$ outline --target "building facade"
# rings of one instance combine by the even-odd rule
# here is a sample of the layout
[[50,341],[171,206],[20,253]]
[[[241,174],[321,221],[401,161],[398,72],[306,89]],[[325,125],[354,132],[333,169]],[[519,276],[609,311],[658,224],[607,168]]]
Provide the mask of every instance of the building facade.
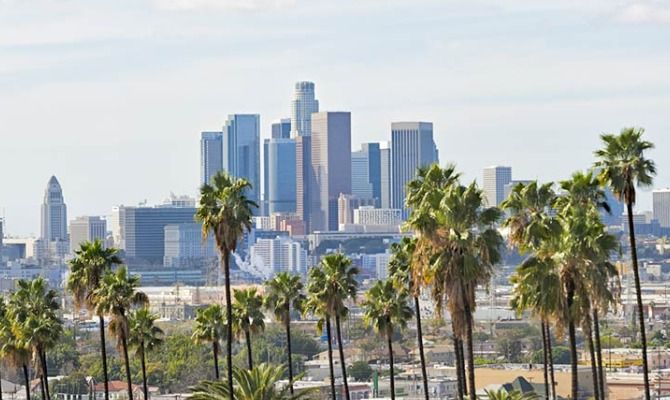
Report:
[[228,118],[223,127],[222,154],[222,162],[223,170],[238,178],[244,178],[248,180],[252,186],[248,195],[249,199],[259,204],[260,200],[261,181],[260,174],[260,116],[257,114],[231,114]]
[[85,242],[92,242],[96,240],[101,240],[104,244],[107,234],[107,227],[106,220],[98,216],[81,216],[70,222],[70,253],[74,253],[75,250],[79,249],[81,244]]
[[202,239],[202,226],[197,223],[182,223],[180,224],[169,224],[164,226],[164,266],[174,268],[197,267],[216,263],[218,253],[215,247],[214,239],[211,234],[206,241]]
[[[269,176],[270,172],[268,156],[269,154],[269,144],[272,139],[286,139],[290,138],[290,118],[285,118],[276,121],[271,124],[271,137],[268,139],[264,139],[263,146],[263,194],[262,192],[263,202],[262,209],[263,215],[269,215],[268,207],[269,195]],[[292,156],[295,162],[295,155]]]
[[52,176],[48,182],[45,192],[41,209],[41,239],[48,242],[57,241],[68,241],[67,228],[67,207],[65,203],[61,186],[56,177]]
[[379,143],[363,143],[360,150],[352,152],[352,193],[362,198],[370,198],[375,199],[376,205],[380,205],[381,199],[381,152]]
[[211,183],[211,179],[215,174],[223,169],[223,132],[201,132],[200,151],[201,164],[200,167],[201,184]]
[[264,271],[271,277],[280,272],[289,272],[303,276],[305,275],[307,266],[307,252],[304,250],[299,242],[294,241],[287,237],[278,237],[274,238],[257,239],[256,243],[250,247],[250,257],[251,261],[259,270]]
[[433,136],[433,124],[429,122],[393,122],[391,129],[391,158],[390,162],[391,174],[391,208],[403,209],[403,217],[407,217],[409,211],[405,206],[406,187],[407,183],[415,178],[418,168],[438,162],[438,153]]
[[512,168],[505,166],[491,166],[493,167],[488,167],[483,170],[483,187],[487,202],[488,205],[492,207],[500,205],[505,198],[505,186],[509,184],[512,180]]
[[325,231],[338,229],[338,198],[341,193],[351,194],[351,114],[347,112],[320,112],[312,115],[312,140],[311,153],[312,177],[314,184],[312,191],[313,195],[311,200],[310,227],[312,231],[318,230]]
[[296,140],[288,138],[274,138],[269,141],[267,148],[268,153],[267,160],[268,164],[267,187],[267,210],[269,215],[276,213],[291,213],[296,211]]
[[380,148],[380,200],[379,204],[381,208],[390,208],[391,206],[391,150],[388,143],[385,143],[386,147]]
[[294,97],[291,103],[291,117],[290,124],[292,137],[301,136],[311,136],[311,119],[313,114],[319,111],[319,103],[315,96],[315,87],[314,82],[302,81],[295,83],[294,89]]
[[666,189],[661,189],[652,191],[653,205],[653,218],[657,220],[662,228],[666,228],[670,227],[670,188]]
[[398,209],[383,209],[370,206],[363,206],[353,210],[353,223],[363,225],[375,225],[398,226],[402,223],[402,210]]

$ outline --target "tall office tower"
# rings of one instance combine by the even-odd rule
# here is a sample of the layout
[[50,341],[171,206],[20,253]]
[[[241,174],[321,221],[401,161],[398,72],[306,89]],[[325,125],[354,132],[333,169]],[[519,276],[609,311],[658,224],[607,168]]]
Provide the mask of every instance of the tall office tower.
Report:
[[315,86],[313,82],[302,81],[296,83],[294,89],[294,98],[291,103],[291,137],[304,136],[311,136],[311,119],[313,114],[319,111],[319,103],[315,96]]
[[98,216],[81,216],[70,222],[70,253],[74,253],[75,250],[79,249],[81,244],[85,242],[91,242],[97,240],[101,240],[104,244],[107,232],[106,220]]
[[223,132],[202,132],[201,135],[200,149],[201,161],[201,184],[211,183],[211,177],[223,169]]
[[222,161],[223,169],[235,177],[248,179],[252,186],[251,190],[248,195],[249,199],[259,204],[260,200],[260,116],[257,114],[234,114],[229,116],[223,127],[223,144]]
[[391,208],[402,209],[404,219],[408,216],[409,211],[405,206],[406,187],[407,183],[416,177],[417,168],[438,162],[438,152],[433,137],[433,124],[429,122],[393,122],[391,128],[391,204]]
[[202,237],[202,226],[194,222],[189,223],[169,224],[164,226],[164,257],[163,266],[177,268],[186,267],[198,267],[216,262],[217,254],[213,236],[211,234],[205,242]]
[[294,139],[296,143],[296,212],[303,222],[307,233],[311,232],[310,215],[310,209],[312,196],[311,189],[313,185],[313,178],[311,168],[312,157],[311,156],[312,136],[296,136]]
[[52,176],[49,181],[45,192],[43,202],[41,208],[41,239],[46,242],[61,241],[67,241],[67,208],[64,202],[62,189],[56,177]]
[[653,218],[657,220],[662,228],[666,228],[670,227],[670,188],[666,189],[661,189],[652,191],[653,201]]
[[379,143],[363,143],[360,150],[352,152],[352,193],[362,198],[370,198],[375,199],[375,204],[379,205],[381,198],[381,152]]
[[512,168],[504,166],[491,166],[493,167],[488,167],[483,170],[483,187],[487,201],[489,206],[498,206],[505,198],[505,186],[509,184],[512,180]]
[[338,229],[338,198],[340,194],[351,194],[351,114],[347,112],[319,112],[312,115],[312,163],[312,190],[313,196],[311,200],[310,227],[311,231],[334,231]]
[[[269,154],[269,144],[272,139],[290,139],[290,118],[285,118],[273,122],[271,126],[271,138],[267,139],[264,139],[263,148],[263,196],[262,215],[270,215],[269,208],[269,180],[270,172],[268,156]],[[295,165],[293,169],[294,173],[294,181],[295,179]],[[295,162],[295,154],[291,159]]]
[[391,208],[391,162],[391,150],[388,142],[381,144],[385,147],[380,148],[380,208]]
[[279,212],[290,213],[296,211],[296,140],[288,138],[288,139],[279,138],[277,139],[270,139],[268,146],[268,164],[269,166],[267,179],[268,183],[268,215]]

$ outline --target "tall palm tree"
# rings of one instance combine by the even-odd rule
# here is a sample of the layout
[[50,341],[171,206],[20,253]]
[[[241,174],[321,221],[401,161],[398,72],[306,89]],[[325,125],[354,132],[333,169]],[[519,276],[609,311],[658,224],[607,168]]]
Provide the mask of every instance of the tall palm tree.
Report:
[[226,336],[227,329],[226,324],[226,315],[222,307],[216,303],[203,308],[196,310],[195,326],[192,335],[193,341],[199,344],[204,344],[211,345],[213,353],[215,373],[216,380],[220,379],[218,358],[220,351],[220,343]]
[[[246,179],[237,179],[224,172],[219,172],[212,179],[211,184],[205,183],[200,190],[201,197],[196,214],[196,220],[202,223],[203,238],[207,238],[210,234],[214,235],[217,248],[221,256],[225,278],[226,320],[232,322],[232,304],[230,284],[230,256],[236,250],[238,241],[242,238],[243,234],[251,229],[252,223],[253,208],[258,208],[257,204],[247,198],[247,194],[251,189],[251,185]],[[233,390],[232,345],[232,323],[227,323],[227,350],[226,354],[229,391],[232,400]]]
[[99,287],[93,293],[96,299],[96,312],[100,315],[109,315],[111,319],[109,326],[110,333],[117,338],[117,348],[122,352],[124,359],[126,376],[128,388],[128,399],[133,400],[132,380],[130,370],[130,363],[128,353],[129,326],[128,313],[132,311],[133,307],[140,307],[148,305],[148,297],[142,292],[137,290],[140,284],[139,276],[133,275],[129,275],[126,266],[121,266],[114,272],[108,271],[103,277]]
[[10,301],[10,317],[13,321],[12,328],[19,344],[31,351],[33,359],[37,361],[42,381],[43,398],[49,400],[50,396],[47,367],[46,352],[57,344],[62,333],[62,322],[58,317],[57,312],[59,308],[56,291],[48,288],[46,280],[41,277],[30,280],[18,280],[16,291],[12,295]]
[[405,290],[398,290],[391,279],[384,281],[377,281],[367,292],[362,305],[364,312],[363,318],[366,325],[373,327],[376,332],[384,336],[387,342],[389,355],[390,371],[390,381],[391,399],[395,400],[394,357],[393,358],[392,338],[394,329],[405,328],[412,315],[412,309],[408,306],[409,300],[408,292]]
[[310,314],[319,318],[316,325],[316,329],[319,335],[322,335],[325,328],[327,339],[327,352],[328,356],[331,393],[332,400],[335,400],[337,397],[335,385],[335,378],[333,358],[333,351],[332,347],[333,337],[331,322],[331,318],[327,310],[320,291],[321,287],[319,286],[322,281],[323,275],[323,271],[313,272],[315,270],[320,269],[320,265],[310,269],[307,290],[308,294],[303,309],[303,314]]
[[[96,309],[96,300],[92,294],[99,286],[103,275],[115,265],[120,265],[123,261],[118,257],[116,248],[105,248],[101,240],[81,243],[79,250],[75,250],[75,256],[70,262],[70,271],[66,285],[67,289],[72,295],[77,309],[84,307],[91,311]],[[104,315],[97,315],[99,321],[100,347],[103,371],[103,380],[105,396],[105,400],[109,400],[108,371],[106,351],[105,328]]]
[[148,308],[144,307],[133,311],[129,314],[128,320],[129,328],[129,334],[128,343],[129,347],[136,349],[136,354],[140,359],[141,363],[143,384],[144,396],[144,400],[149,400],[147,377],[146,372],[146,352],[154,350],[162,344],[164,333],[161,328],[154,324],[159,317],[151,313]]
[[594,153],[598,159],[593,166],[598,170],[601,183],[609,187],[617,198],[626,204],[632,263],[634,275],[642,351],[643,368],[645,387],[645,399],[650,400],[649,369],[647,355],[647,342],[644,318],[644,307],[642,301],[633,217],[633,207],[636,202],[636,186],[648,187],[652,185],[656,169],[654,161],[645,157],[645,153],[654,148],[653,143],[641,139],[645,129],[639,128],[623,128],[619,135],[607,134],[600,135],[604,146]]
[[263,310],[263,297],[257,293],[257,288],[249,288],[234,291],[233,312],[233,331],[236,336],[244,336],[247,348],[248,367],[250,371],[253,367],[252,346],[251,337],[252,334],[257,334],[263,331],[265,327]]
[[4,360],[14,367],[22,370],[25,384],[26,395],[26,399],[30,399],[30,381],[28,367],[30,360],[30,351],[24,346],[20,344],[12,329],[13,322],[9,315],[15,314],[10,309],[13,304],[6,304],[4,298],[0,297],[0,360]]
[[414,304],[414,314],[417,326],[417,337],[422,375],[424,398],[429,400],[428,381],[423,342],[423,338],[421,316],[419,298],[419,292],[420,288],[419,284],[415,284],[412,274],[411,262],[416,245],[416,238],[403,238],[400,243],[394,243],[391,247],[391,256],[388,266],[389,275],[398,290],[406,290],[411,294]]
[[501,258],[500,251],[503,241],[495,226],[501,215],[500,210],[494,207],[485,207],[483,192],[473,183],[467,186],[455,185],[445,188],[442,192],[442,197],[437,208],[425,203],[417,210],[416,217],[425,216],[432,222],[423,226],[435,226],[421,235],[417,244],[417,252],[419,257],[418,268],[428,267],[422,273],[432,286],[433,298],[440,313],[445,302],[451,316],[454,334],[457,339],[464,340],[467,348],[468,370],[468,394],[472,400],[476,398],[473,344],[472,346],[473,315],[476,307],[475,290],[478,285],[487,285],[492,277],[493,267]]
[[312,268],[309,273],[309,279],[308,290],[320,304],[325,314],[327,322],[334,316],[336,333],[346,400],[350,400],[346,371],[346,364],[344,354],[344,346],[341,333],[341,318],[345,318],[348,314],[349,310],[345,303],[350,300],[355,301],[358,285],[356,277],[360,270],[352,265],[351,259],[341,253],[333,253],[323,257],[318,268]]
[[[311,390],[304,390],[296,394],[291,393],[288,389],[293,382],[291,380],[288,386],[280,386],[276,383],[281,380],[285,371],[284,367],[271,365],[263,363],[251,370],[247,370],[239,368],[234,368],[235,389],[234,396],[235,400],[299,400],[311,398],[313,394]],[[222,400],[230,398],[229,388],[225,383],[218,381],[201,381],[193,388],[193,392],[190,398],[194,400]]]
[[288,368],[290,393],[294,394],[293,381],[292,347],[291,342],[291,313],[292,309],[300,313],[302,312],[306,297],[303,293],[303,286],[300,276],[292,275],[288,272],[280,272],[265,283],[265,298],[264,305],[266,309],[272,312],[276,320],[284,325],[287,341]]

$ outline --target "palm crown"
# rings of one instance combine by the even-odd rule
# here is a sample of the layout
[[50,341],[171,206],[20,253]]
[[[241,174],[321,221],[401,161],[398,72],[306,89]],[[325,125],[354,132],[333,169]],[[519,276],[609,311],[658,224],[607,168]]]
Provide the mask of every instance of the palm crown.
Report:
[[264,316],[262,311],[263,303],[263,299],[261,295],[257,293],[256,287],[234,291],[233,316],[233,329],[236,335],[243,336],[245,332],[252,333],[258,333],[264,330],[265,325],[263,320]]
[[386,335],[391,335],[394,328],[404,328],[413,315],[411,308],[408,306],[409,298],[406,291],[398,290],[390,279],[383,281],[377,281],[366,293],[362,306],[364,313],[364,320],[365,324],[372,327],[377,332]]
[[150,312],[148,308],[144,307],[133,311],[128,315],[129,325],[129,346],[136,348],[138,357],[142,351],[150,351],[163,344],[163,337],[164,333],[161,328],[155,325],[155,321],[159,318]]
[[305,299],[305,295],[302,293],[303,289],[303,285],[299,276],[291,274],[287,272],[280,272],[271,279],[266,282],[266,290],[264,306],[274,314],[276,320],[286,324],[290,322],[290,311],[291,307],[299,312],[302,311]]
[[195,325],[192,335],[192,339],[196,342],[202,344],[210,344],[215,342],[217,343],[225,339],[225,324],[226,318],[225,313],[221,305],[214,304],[197,310],[196,312]]
[[117,250],[113,248],[105,248],[100,240],[82,243],[79,249],[75,251],[75,257],[69,262],[70,266],[70,273],[67,282],[67,290],[72,293],[76,305],[80,307],[84,306],[92,309],[95,308],[95,301],[92,296],[92,292],[99,286],[103,276],[113,266],[123,263],[117,254]]
[[[346,316],[349,311],[344,302],[349,299],[355,299],[358,287],[358,283],[355,278],[358,273],[358,268],[351,266],[351,260],[341,253],[333,253],[325,256],[317,268],[310,269],[308,290],[313,298],[310,301],[312,308],[319,308],[329,316]],[[321,304],[318,306],[314,304],[315,301]]]

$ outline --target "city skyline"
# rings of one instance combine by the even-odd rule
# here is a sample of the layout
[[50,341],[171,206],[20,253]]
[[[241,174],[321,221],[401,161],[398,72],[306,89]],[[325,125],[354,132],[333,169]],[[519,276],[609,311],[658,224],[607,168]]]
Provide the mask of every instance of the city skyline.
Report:
[[[261,114],[260,140],[270,136],[270,122],[289,115],[294,82],[305,80],[315,82],[321,109],[352,111],[352,151],[362,143],[389,140],[390,123],[403,120],[432,121],[442,164],[454,161],[468,180],[479,178],[486,165],[510,165],[524,179],[556,180],[566,178],[575,170],[590,167],[600,132],[618,132],[623,126],[643,126],[658,149],[649,155],[659,163],[655,187],[670,186],[670,164],[661,151],[670,145],[670,123],[663,118],[670,104],[669,45],[662,35],[670,21],[667,5],[657,2],[596,2],[588,4],[515,1],[500,6],[486,0],[459,7],[430,1],[412,4],[343,3],[340,10],[325,5],[300,2],[253,2],[247,11],[229,7],[231,2],[184,1],[155,1],[124,9],[110,4],[82,8],[76,0],[63,8],[37,1],[1,2],[0,54],[5,61],[0,71],[1,177],[0,214],[4,216],[6,234],[39,236],[39,205],[45,179],[56,174],[66,192],[70,217],[108,214],[115,204],[133,205],[146,199],[156,203],[170,192],[192,194],[197,193],[200,132],[221,126],[227,114],[248,112]],[[641,192],[639,209],[651,210],[651,191]],[[289,27],[298,20],[302,29],[299,33]],[[218,27],[222,14],[229,23]],[[402,36],[395,29],[402,22]],[[101,21],[92,27],[87,21]]]

